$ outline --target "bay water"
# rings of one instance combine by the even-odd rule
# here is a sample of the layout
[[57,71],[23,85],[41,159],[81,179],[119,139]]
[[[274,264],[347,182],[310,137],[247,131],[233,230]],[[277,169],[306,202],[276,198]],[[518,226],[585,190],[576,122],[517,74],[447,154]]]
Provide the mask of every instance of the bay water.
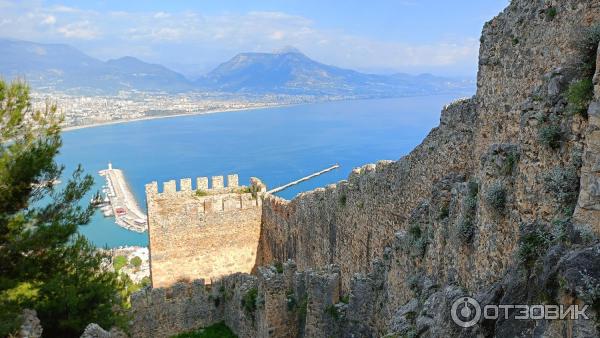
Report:
[[[158,180],[160,192],[164,181],[198,177],[238,173],[241,184],[248,184],[251,176],[257,176],[271,189],[338,163],[340,168],[278,193],[282,197],[290,199],[299,193],[345,179],[353,168],[385,159],[397,160],[419,144],[431,129],[438,125],[441,108],[458,97],[449,95],[331,102],[139,121],[81,129],[63,132],[63,146],[57,161],[66,166],[65,174],[70,174],[80,163],[95,179],[94,192],[100,190],[105,181],[97,172],[107,167],[108,162],[112,162],[114,168],[122,169],[141,207],[145,210],[144,184]],[[80,231],[99,247],[115,247],[129,245],[148,245],[147,233],[135,233],[117,226],[112,217],[104,218],[99,209],[89,224],[80,227]]]

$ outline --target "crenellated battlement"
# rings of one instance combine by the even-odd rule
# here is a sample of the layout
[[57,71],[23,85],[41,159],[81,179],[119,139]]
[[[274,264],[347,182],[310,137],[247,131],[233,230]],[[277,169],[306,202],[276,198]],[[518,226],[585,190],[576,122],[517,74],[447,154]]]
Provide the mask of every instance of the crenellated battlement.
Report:
[[203,278],[208,281],[233,272],[250,272],[254,264],[260,228],[260,220],[263,197],[266,187],[258,178],[251,178],[248,186],[240,186],[237,173],[225,176],[214,176],[210,178],[210,186],[208,177],[196,177],[195,184],[191,178],[162,182],[162,191],[159,191],[159,183],[155,181],[146,185],[146,193],[152,277],[153,287],[168,286],[181,279],[192,279]]
[[[227,184],[225,184],[224,176],[212,176],[210,179],[211,184],[209,188],[209,178],[207,177],[197,177],[195,181],[195,188],[193,185],[193,180],[190,178],[181,178],[178,185],[176,180],[170,180],[162,183],[162,191],[159,193],[159,186],[158,182],[154,181],[146,185],[146,196],[158,196],[166,194],[173,194],[183,192],[192,192],[201,191],[207,194],[222,194],[243,191],[244,186],[239,186],[239,179],[237,174],[227,175]],[[253,184],[251,179],[250,186]]]

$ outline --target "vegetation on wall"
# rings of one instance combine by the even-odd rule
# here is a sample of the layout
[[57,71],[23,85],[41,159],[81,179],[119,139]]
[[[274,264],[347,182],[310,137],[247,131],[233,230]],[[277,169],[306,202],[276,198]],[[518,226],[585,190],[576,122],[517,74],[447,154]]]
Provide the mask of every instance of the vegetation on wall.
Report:
[[487,206],[494,212],[499,215],[504,213],[506,205],[507,195],[507,191],[502,182],[496,182],[491,185],[485,195],[485,201]]
[[253,316],[257,308],[257,302],[258,290],[256,287],[252,287],[254,288],[249,289],[244,295],[241,301],[242,308],[246,311],[246,313],[252,316]]
[[173,338],[238,338],[224,322],[219,322],[208,327],[195,331],[187,333],[183,333],[172,337]]
[[477,209],[477,198],[479,191],[479,185],[474,181],[470,181],[467,186],[467,194],[463,200],[462,205],[462,213],[457,228],[456,234],[461,243],[468,244],[472,242],[475,230],[475,220]]
[[593,84],[591,78],[588,78],[572,82],[569,87],[566,95],[568,103],[568,108],[571,113],[575,114],[579,114],[583,116],[587,116],[587,110],[589,105],[593,98]]
[[538,139],[541,144],[549,148],[554,150],[560,148],[563,137],[563,132],[561,127],[559,118],[556,115],[553,114],[549,115],[545,115],[541,116],[538,120],[540,127],[538,131]]
[[568,215],[572,213],[576,205],[579,191],[579,177],[577,171],[577,167],[575,164],[571,164],[564,167],[556,167],[542,176],[545,191],[553,195],[558,205],[563,208],[563,212]]

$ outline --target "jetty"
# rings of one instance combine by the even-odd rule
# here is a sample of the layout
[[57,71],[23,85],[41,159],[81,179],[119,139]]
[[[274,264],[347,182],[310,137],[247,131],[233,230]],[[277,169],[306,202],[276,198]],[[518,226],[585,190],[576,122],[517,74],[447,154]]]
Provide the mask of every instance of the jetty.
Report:
[[112,168],[112,164],[109,163],[108,168],[99,172],[100,175],[105,177],[107,183],[104,191],[105,197],[108,201],[108,205],[103,208],[103,213],[107,216],[114,215],[116,224],[126,229],[137,232],[143,232],[147,230],[147,218],[145,214],[140,208],[133,193],[127,183],[124,175],[121,170]]
[[302,182],[306,181],[323,174],[336,169],[340,167],[338,163],[327,168],[304,177],[284,185],[273,189],[266,192],[271,194],[276,193],[298,184]]

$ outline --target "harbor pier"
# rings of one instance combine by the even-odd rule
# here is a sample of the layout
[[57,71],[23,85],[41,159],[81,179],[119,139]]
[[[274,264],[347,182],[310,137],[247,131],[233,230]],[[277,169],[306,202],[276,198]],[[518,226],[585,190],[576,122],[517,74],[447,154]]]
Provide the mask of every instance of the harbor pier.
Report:
[[147,230],[147,218],[145,214],[140,208],[133,193],[127,183],[122,170],[112,168],[112,164],[109,163],[108,169],[102,170],[98,173],[105,178],[107,183],[104,193],[108,203],[103,210],[105,216],[114,215],[116,224],[126,229],[137,232],[143,232]]

